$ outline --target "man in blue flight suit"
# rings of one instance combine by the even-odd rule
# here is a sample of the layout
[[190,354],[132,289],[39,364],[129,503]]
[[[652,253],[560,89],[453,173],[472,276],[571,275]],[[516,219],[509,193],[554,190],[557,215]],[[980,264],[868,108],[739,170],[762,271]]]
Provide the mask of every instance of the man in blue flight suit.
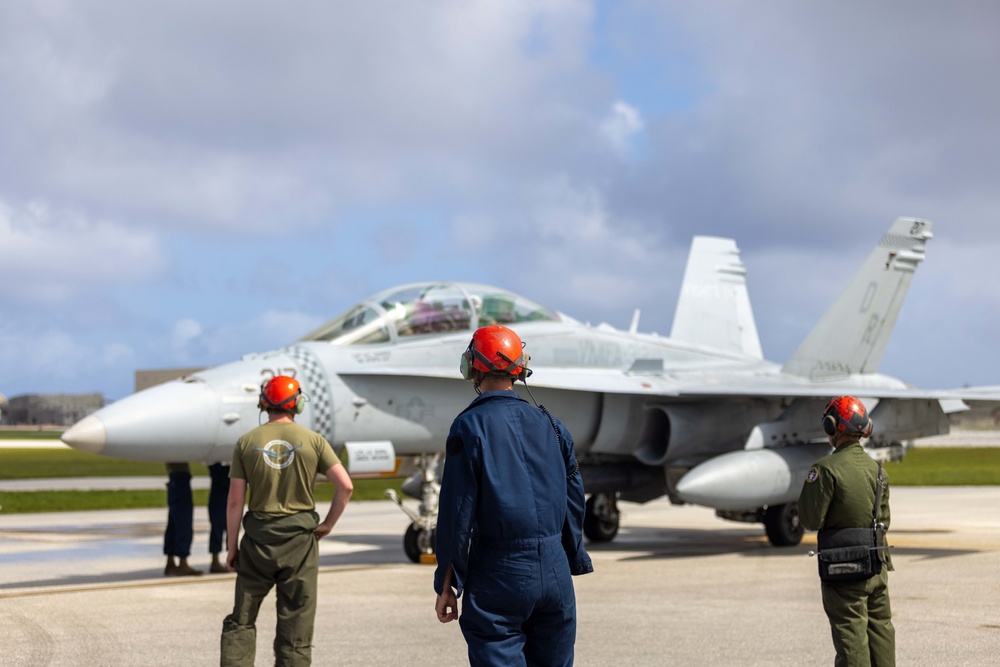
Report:
[[459,623],[467,643],[470,665],[573,665],[576,630],[576,604],[571,576],[593,572],[592,562],[583,545],[584,490],[570,434],[562,424],[512,391],[514,381],[528,378],[527,360],[520,338],[507,327],[491,326],[477,330],[460,363],[463,377],[474,382],[478,397],[454,420],[447,441],[436,534],[437,569],[435,573],[436,613],[442,624],[458,619],[457,598],[465,594]]

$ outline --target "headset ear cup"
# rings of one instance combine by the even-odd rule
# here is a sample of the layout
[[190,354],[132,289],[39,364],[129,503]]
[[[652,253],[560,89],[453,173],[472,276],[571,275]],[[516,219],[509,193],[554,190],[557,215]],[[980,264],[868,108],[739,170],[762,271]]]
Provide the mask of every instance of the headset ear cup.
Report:
[[872,419],[868,418],[866,427],[863,433],[863,437],[869,437],[873,430],[873,424]]
[[473,362],[473,346],[475,341],[474,339],[470,341],[469,345],[463,353],[462,352],[460,363],[460,371],[461,375],[464,380],[472,380]]
[[829,436],[833,436],[837,434],[837,424],[835,418],[831,415],[825,415],[822,422],[823,431]]

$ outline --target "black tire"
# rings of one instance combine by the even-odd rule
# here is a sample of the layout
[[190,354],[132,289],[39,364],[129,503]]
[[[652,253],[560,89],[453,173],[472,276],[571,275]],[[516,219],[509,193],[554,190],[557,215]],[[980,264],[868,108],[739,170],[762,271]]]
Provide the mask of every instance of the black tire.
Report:
[[[615,494],[596,494],[587,499],[583,525],[584,534],[592,542],[611,542],[619,532],[620,518],[617,507]],[[598,513],[596,505],[600,502],[609,502],[611,506],[607,516],[602,518]]]
[[801,542],[804,532],[799,517],[796,503],[792,502],[768,507],[765,512],[764,517],[765,531],[769,541],[774,546],[795,546]]
[[436,542],[436,530],[431,530],[430,535],[430,552],[423,551],[420,546],[421,530],[416,523],[411,523],[408,527],[403,538],[403,547],[406,555],[413,563],[419,563],[421,555],[425,553],[434,553],[434,546]]

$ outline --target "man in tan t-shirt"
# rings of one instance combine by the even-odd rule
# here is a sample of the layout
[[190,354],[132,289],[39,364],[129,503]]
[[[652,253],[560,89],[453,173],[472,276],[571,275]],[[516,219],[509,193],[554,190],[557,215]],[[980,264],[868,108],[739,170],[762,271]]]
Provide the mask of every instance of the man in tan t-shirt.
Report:
[[[230,473],[231,479],[227,510],[228,569],[237,573],[234,610],[224,621],[221,642],[221,666],[253,666],[256,647],[256,616],[263,598],[277,585],[277,621],[274,648],[276,665],[310,665],[316,605],[319,539],[329,534],[344,510],[354,489],[350,477],[324,437],[294,422],[295,415],[301,413],[306,399],[297,380],[287,376],[276,376],[263,386],[258,407],[268,412],[268,422],[243,435],[235,446]],[[323,474],[337,487],[326,517],[321,523],[315,510],[314,485],[317,474]],[[238,547],[241,520],[246,533]],[[249,510],[243,515],[249,487]]]

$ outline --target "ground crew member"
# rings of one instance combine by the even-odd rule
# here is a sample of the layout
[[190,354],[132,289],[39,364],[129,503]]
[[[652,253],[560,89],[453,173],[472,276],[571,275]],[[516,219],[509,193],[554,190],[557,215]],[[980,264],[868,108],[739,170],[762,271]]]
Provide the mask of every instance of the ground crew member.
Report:
[[435,611],[442,624],[458,618],[457,599],[464,593],[460,625],[468,646],[470,665],[573,665],[576,629],[576,603],[571,576],[594,571],[582,541],[584,491],[569,431],[557,420],[513,392],[513,381],[528,377],[527,358],[518,335],[504,326],[478,328],[461,361],[462,377],[473,381],[478,397],[454,420],[447,440],[436,533]]
[[196,576],[204,574],[188,564],[193,537],[193,498],[190,467],[188,463],[167,463],[166,468],[168,475],[167,491],[168,519],[164,534],[164,553],[167,559],[164,576]]
[[220,556],[224,543],[227,519],[227,507],[230,481],[229,473],[230,467],[228,463],[217,462],[208,465],[211,483],[207,504],[210,524],[209,549],[211,556],[210,573],[221,573],[228,572],[228,567],[220,561]]
[[[277,586],[277,621],[274,645],[275,665],[310,665],[316,601],[318,565],[318,540],[330,533],[346,506],[354,487],[349,476],[324,437],[294,422],[295,415],[301,413],[306,399],[297,380],[287,376],[276,376],[262,387],[258,408],[267,411],[269,421],[241,437],[235,447],[230,473],[231,481],[227,507],[228,569],[237,572],[234,610],[224,621],[221,642],[221,666],[253,666],[255,658],[256,638],[255,623],[260,604],[272,587]],[[314,484],[317,473],[323,473],[336,488],[329,510],[322,524],[315,510]],[[238,546],[241,518],[246,533]],[[248,487],[250,491],[248,513],[243,513]]]
[[[798,503],[798,511],[802,525],[809,530],[819,530],[820,554],[835,531],[844,533],[843,529],[871,529],[873,525],[873,509],[878,494],[877,477],[881,475],[882,489],[876,520],[888,528],[890,520],[888,479],[886,473],[864,450],[859,439],[871,435],[872,423],[862,402],[852,396],[839,396],[829,402],[823,416],[823,427],[835,451],[819,461],[808,472]],[[887,574],[892,568],[887,549],[874,543],[877,573],[865,579],[833,583],[826,581],[821,583],[823,605],[831,625],[837,667],[862,666],[886,667],[895,665],[895,636],[891,616]],[[857,535],[871,535],[866,530]]]

